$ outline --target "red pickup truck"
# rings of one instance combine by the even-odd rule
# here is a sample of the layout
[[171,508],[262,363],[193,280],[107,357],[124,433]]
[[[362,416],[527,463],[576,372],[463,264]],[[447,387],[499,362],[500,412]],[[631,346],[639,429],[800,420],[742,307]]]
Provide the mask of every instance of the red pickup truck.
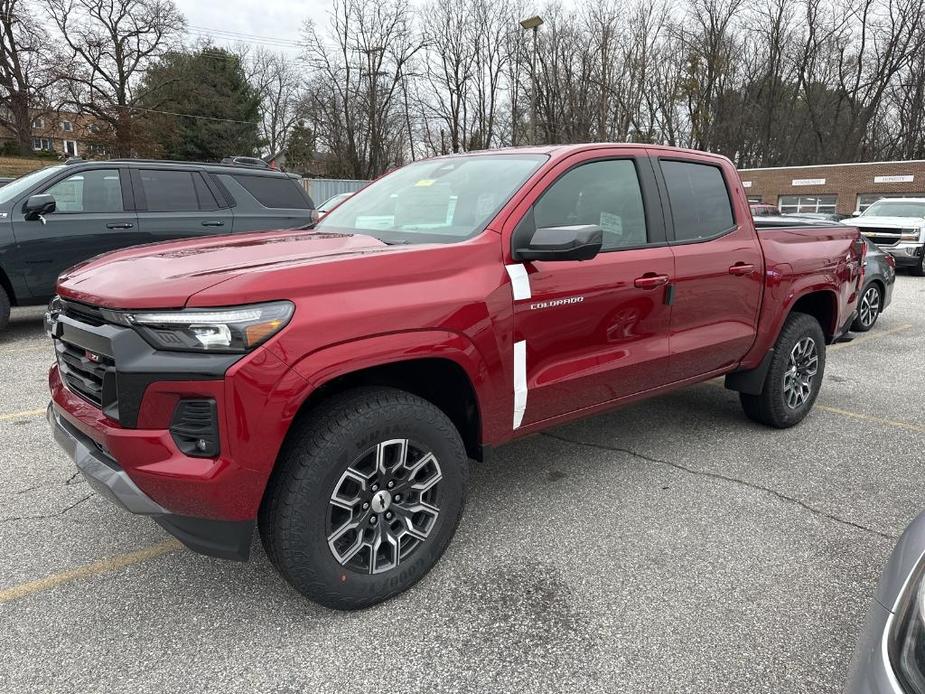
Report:
[[841,337],[854,316],[866,248],[856,229],[839,225],[757,230],[735,168],[721,156],[666,147],[596,144],[479,152],[411,163],[375,182],[328,214],[314,229],[170,242],[114,252],[71,269],[61,277],[46,320],[58,357],[49,375],[52,399],[48,415],[56,438],[95,488],[131,512],[147,514],[194,550],[226,558],[247,559],[255,523],[272,562],[299,591],[325,605],[348,609],[374,604],[411,586],[433,566],[449,543],[463,511],[469,459],[481,459],[488,449],[573,419],[723,375],[750,418],[778,428],[795,425],[811,410],[823,378],[826,345]]

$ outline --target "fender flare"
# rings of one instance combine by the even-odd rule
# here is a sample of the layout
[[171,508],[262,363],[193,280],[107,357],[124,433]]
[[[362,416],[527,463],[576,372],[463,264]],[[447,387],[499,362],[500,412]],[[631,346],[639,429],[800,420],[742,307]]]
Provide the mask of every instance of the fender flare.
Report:
[[482,440],[492,440],[491,421],[498,421],[490,407],[499,403],[496,385],[489,376],[490,370],[483,356],[467,336],[446,330],[424,329],[369,336],[331,345],[316,350],[304,356],[290,368],[305,385],[292,393],[286,411],[293,416],[316,390],[337,378],[370,368],[423,359],[441,359],[453,362],[462,369],[471,384],[480,416]]

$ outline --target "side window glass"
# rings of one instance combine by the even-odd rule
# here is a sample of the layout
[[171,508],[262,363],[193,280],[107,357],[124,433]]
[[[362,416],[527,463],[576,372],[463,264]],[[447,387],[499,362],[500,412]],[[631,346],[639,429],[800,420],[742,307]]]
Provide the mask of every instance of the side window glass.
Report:
[[689,241],[713,237],[728,231],[735,226],[731,203],[721,170],[714,165],[675,161],[661,161],[661,166],[668,192],[674,225],[674,232],[676,241]]
[[64,213],[102,213],[123,211],[123,202],[119,171],[115,169],[100,169],[79,172],[51,186],[44,192],[53,196],[56,202],[56,211]]
[[148,210],[154,212],[199,211],[199,203],[192,173],[187,171],[161,170],[143,170],[140,173]]
[[534,215],[536,228],[590,224],[599,225],[603,231],[603,251],[646,245],[648,239],[642,194],[635,165],[632,160],[608,160],[583,164],[569,171],[556,181],[535,204]]

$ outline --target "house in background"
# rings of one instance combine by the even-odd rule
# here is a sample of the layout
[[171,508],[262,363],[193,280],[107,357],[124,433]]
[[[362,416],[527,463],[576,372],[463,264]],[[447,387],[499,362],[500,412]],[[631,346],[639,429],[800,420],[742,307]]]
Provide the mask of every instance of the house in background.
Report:
[[[103,127],[92,116],[66,111],[53,111],[43,112],[35,111],[32,122],[32,150],[36,152],[56,153],[64,157],[98,158],[107,156],[106,146],[102,144]],[[0,143],[12,142],[16,139],[12,132],[0,124]]]

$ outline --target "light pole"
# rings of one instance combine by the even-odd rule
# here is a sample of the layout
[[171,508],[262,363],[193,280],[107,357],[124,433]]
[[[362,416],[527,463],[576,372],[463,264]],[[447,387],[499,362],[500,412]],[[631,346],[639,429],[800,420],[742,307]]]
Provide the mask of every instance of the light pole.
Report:
[[539,16],[535,16],[522,20],[520,23],[523,29],[532,31],[533,40],[531,66],[531,144],[537,144],[537,88],[536,67],[537,53],[538,31],[539,26],[543,24],[544,20]]

